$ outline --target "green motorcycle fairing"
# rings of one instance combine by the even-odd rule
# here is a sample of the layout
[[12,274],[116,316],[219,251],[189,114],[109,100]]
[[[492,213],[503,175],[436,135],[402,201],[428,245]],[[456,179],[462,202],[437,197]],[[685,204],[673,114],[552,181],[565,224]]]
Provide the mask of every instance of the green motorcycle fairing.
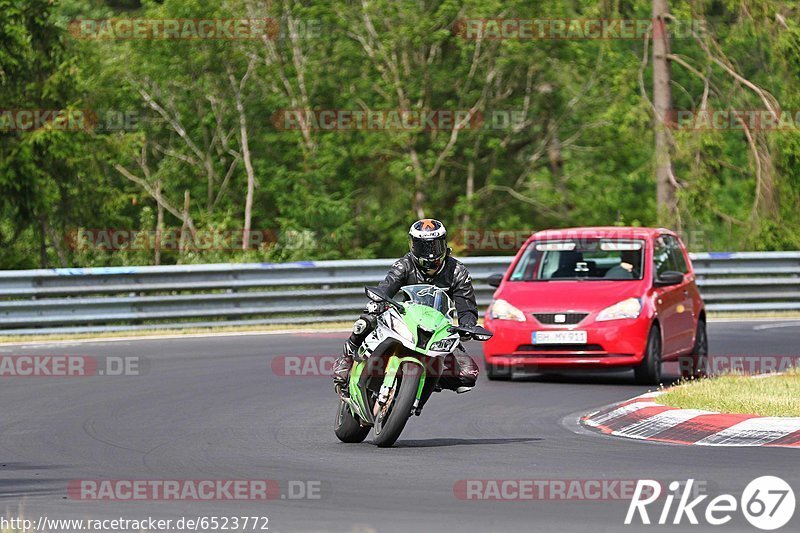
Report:
[[[457,336],[448,332],[448,328],[454,324],[440,312],[428,306],[405,301],[403,305],[405,311],[402,315],[392,308],[382,314],[378,321],[378,325],[362,344],[359,350],[357,358],[351,370],[348,386],[349,398],[348,404],[353,414],[363,422],[370,425],[374,424],[374,419],[368,398],[371,393],[361,381],[368,359],[376,348],[388,339],[402,343],[404,349],[402,355],[391,355],[386,364],[381,388],[392,388],[396,379],[396,374],[403,361],[418,365],[422,373],[416,396],[418,402],[426,380],[426,366],[422,359],[443,357],[449,354],[457,341]],[[449,338],[454,339],[451,348],[445,351],[431,350],[431,345]],[[401,321],[407,331],[402,331],[402,326],[398,325],[397,321]]]

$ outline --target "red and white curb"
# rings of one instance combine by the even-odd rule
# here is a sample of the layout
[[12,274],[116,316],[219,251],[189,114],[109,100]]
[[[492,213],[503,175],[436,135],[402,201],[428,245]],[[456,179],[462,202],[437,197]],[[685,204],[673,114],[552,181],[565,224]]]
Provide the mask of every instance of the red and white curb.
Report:
[[662,391],[648,393],[583,416],[580,421],[583,425],[609,435],[642,440],[676,444],[710,446],[745,446],[800,447],[800,417],[764,417],[742,414],[728,414],[692,409],[682,409],[665,406],[653,401]]

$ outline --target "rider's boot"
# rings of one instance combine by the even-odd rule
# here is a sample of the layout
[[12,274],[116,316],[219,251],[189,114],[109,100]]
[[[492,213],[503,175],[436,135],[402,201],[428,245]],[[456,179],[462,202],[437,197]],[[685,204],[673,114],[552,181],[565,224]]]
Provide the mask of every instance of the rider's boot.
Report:
[[458,381],[458,386],[454,389],[456,393],[460,394],[468,392],[475,386],[479,370],[477,365],[471,357],[462,351],[458,351],[453,354],[456,368],[455,368]]
[[353,364],[353,356],[357,348],[350,338],[344,343],[342,354],[335,362],[333,368],[333,380],[335,384],[343,386],[347,384],[349,374]]
[[353,362],[353,357],[359,347],[366,337],[374,328],[374,316],[365,312],[360,318],[355,321],[352,332],[343,347],[342,355],[335,361],[333,369],[333,378],[334,384],[345,388]]

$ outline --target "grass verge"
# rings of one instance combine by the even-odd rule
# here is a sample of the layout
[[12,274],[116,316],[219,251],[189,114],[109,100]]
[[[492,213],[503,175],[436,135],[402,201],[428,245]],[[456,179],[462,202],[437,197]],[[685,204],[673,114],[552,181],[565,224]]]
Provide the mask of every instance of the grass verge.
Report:
[[655,402],[668,406],[687,409],[699,409],[724,413],[747,414],[766,416],[800,417],[800,369],[794,368],[786,373],[765,377],[755,377],[732,374],[687,382],[674,387],[654,399]]

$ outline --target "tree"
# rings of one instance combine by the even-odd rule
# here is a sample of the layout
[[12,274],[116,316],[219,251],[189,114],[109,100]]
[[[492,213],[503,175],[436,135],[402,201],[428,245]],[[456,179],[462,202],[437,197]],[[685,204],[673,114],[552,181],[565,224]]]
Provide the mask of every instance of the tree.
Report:
[[673,111],[671,88],[670,59],[669,11],[668,0],[652,0],[653,42],[652,52],[653,68],[653,89],[655,153],[656,183],[657,193],[656,198],[659,214],[659,224],[670,226],[677,223],[680,230],[676,193],[677,183],[674,176],[671,158],[672,146],[671,137],[667,128],[668,115]]

